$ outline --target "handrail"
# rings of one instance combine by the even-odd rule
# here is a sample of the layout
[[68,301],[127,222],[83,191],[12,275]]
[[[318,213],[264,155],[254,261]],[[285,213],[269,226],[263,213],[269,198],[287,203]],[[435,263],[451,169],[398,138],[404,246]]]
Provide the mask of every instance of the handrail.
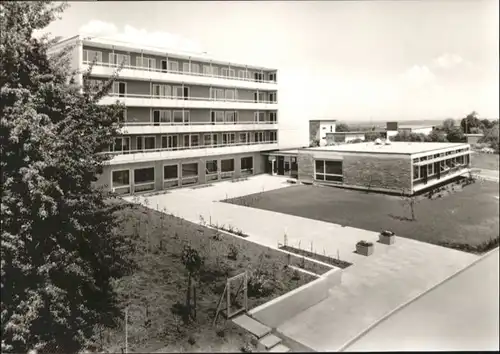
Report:
[[127,93],[123,94],[111,92],[112,93],[108,93],[108,96],[126,98],[136,98],[159,99],[166,99],[184,101],[186,100],[191,101],[201,101],[224,102],[231,102],[254,103],[277,104],[277,101],[260,100],[254,101],[256,100],[229,99],[223,98],[199,97],[187,96],[189,97],[181,96],[182,97],[169,95],[159,96],[152,94],[146,95],[148,94],[129,94]]
[[206,121],[200,122],[154,122],[148,121],[150,122],[124,122],[123,125],[124,127],[131,126],[181,126],[204,125],[232,125],[245,124],[249,125],[268,124],[277,124],[277,121],[257,121],[259,122],[252,121],[248,121],[244,122],[238,121],[230,122],[232,121],[224,122],[217,121],[215,122]]
[[97,153],[100,155],[106,155],[104,154],[113,155],[122,155],[129,154],[146,153],[168,151],[191,150],[214,148],[225,147],[240,146],[253,145],[272,144],[277,143],[277,139],[276,141],[247,142],[247,143],[214,144],[206,145],[201,144],[197,146],[186,147],[182,147],[178,146],[178,147],[163,148],[147,149],[137,150],[115,151],[108,151]]
[[[152,68],[140,66],[132,65],[123,65],[122,68],[136,70],[149,71],[187,75],[210,77],[235,80],[253,82],[266,83],[273,84],[277,84],[277,81],[263,80],[258,80],[250,78],[232,77],[224,76],[220,75],[208,74],[197,72],[186,72],[178,70],[164,69]],[[117,68],[122,65],[112,63],[104,62],[95,62],[94,65],[109,67]],[[84,60],[82,64],[92,64],[92,61]]]

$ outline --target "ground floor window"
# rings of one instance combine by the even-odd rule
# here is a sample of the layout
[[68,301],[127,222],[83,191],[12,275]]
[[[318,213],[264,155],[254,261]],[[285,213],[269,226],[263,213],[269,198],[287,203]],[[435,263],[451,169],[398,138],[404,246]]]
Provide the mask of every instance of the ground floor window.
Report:
[[164,189],[173,187],[178,186],[179,177],[178,174],[178,166],[179,165],[176,164],[172,165],[164,165],[163,168],[163,183]]
[[182,164],[182,185],[186,185],[195,184],[198,182],[198,163],[184,163],[186,164]]
[[142,168],[134,170],[134,192],[150,191],[155,189],[155,170],[153,166],[148,168]]
[[116,171],[112,171],[112,189],[115,193],[120,194],[126,194],[130,193],[130,171],[128,170],[118,170]]
[[315,180],[334,182],[343,182],[343,176],[342,161],[322,160],[315,160]]
[[253,173],[253,157],[244,157],[242,158],[241,159],[241,173],[244,175],[248,175]]
[[231,178],[234,172],[234,159],[223,159],[225,160],[221,160],[221,179],[230,178]]
[[209,160],[207,161],[206,162],[205,172],[206,176],[206,181],[218,180],[218,161],[216,160]]

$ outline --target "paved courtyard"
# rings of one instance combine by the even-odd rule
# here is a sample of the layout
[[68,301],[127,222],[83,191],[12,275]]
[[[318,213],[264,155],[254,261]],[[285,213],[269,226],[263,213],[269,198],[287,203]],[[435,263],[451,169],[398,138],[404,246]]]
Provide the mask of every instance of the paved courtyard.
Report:
[[[147,197],[149,207],[167,212],[196,223],[200,223],[200,215],[207,223],[231,225],[249,235],[248,240],[276,249],[278,242],[283,243],[283,235],[287,234],[288,244],[333,256],[350,262],[354,265],[344,270],[342,285],[331,289],[329,298],[305,311],[279,327],[280,332],[315,350],[337,350],[369,326],[407,301],[442,281],[474,261],[477,256],[405,238],[397,238],[396,244],[389,246],[376,243],[374,256],[366,257],[354,253],[355,243],[360,240],[377,242],[379,233],[301,217],[220,202],[223,198],[232,198],[259,192],[290,187],[285,178],[265,175],[259,175],[240,182],[220,182],[208,187],[179,189],[163,194],[138,198],[143,205]],[[133,201],[131,196],[126,200]]]

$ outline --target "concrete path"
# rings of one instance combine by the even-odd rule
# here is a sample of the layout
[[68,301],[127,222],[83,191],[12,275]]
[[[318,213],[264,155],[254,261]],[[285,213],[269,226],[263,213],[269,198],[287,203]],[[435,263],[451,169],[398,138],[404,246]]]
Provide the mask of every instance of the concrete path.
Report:
[[481,178],[487,180],[493,181],[495,182],[499,182],[500,178],[499,177],[499,172],[498,170],[478,169],[477,168],[478,172],[477,175]]
[[[265,175],[259,175],[240,182],[221,182],[208,187],[177,189],[161,195],[147,197],[149,207],[161,210],[166,207],[167,212],[196,223],[200,223],[200,215],[207,223],[231,225],[249,235],[248,240],[276,249],[278,242],[283,243],[285,232],[290,245],[332,256],[351,262],[354,265],[344,270],[342,287],[331,289],[331,297],[280,326],[285,335],[316,350],[336,350],[368,326],[413,297],[428,289],[478,258],[473,255],[413,240],[397,237],[395,245],[389,246],[376,243],[379,235],[375,232],[269,211],[234,205],[217,201],[226,198],[231,198],[289,186],[284,178]],[[355,245],[360,240],[375,242],[375,254],[367,258],[354,253]],[[144,196],[139,201],[145,203]],[[133,197],[126,197],[130,202]]]
[[479,261],[408,305],[374,327],[347,347],[345,351],[449,351],[499,351],[499,248],[482,257]]

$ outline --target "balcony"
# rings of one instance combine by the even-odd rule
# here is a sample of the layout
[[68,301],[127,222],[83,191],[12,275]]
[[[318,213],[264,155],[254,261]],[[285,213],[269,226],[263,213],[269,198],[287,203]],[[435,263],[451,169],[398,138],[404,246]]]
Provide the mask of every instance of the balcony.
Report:
[[[119,77],[125,79],[149,81],[152,80],[162,82],[194,84],[196,85],[209,86],[211,85],[216,86],[253,89],[268,90],[273,91],[277,89],[277,83],[274,81],[256,80],[247,78],[231,77],[199,73],[178,71],[162,69],[142,67],[130,65],[124,65],[119,73]],[[110,63],[100,62],[96,62],[93,67],[92,72],[92,76],[101,77],[111,77],[119,65]],[[91,62],[83,60],[81,70],[83,72],[87,71]]]
[[129,107],[173,108],[188,109],[219,109],[242,110],[278,110],[277,102],[271,101],[257,101],[259,102],[237,99],[218,99],[207,97],[188,97],[166,96],[127,94],[110,93],[98,103],[105,105],[110,105],[118,101]]
[[123,127],[120,130],[122,134],[165,134],[188,133],[232,132],[262,130],[277,130],[278,126],[277,122],[266,121],[256,122],[207,122],[163,122],[159,123],[147,122],[125,122]]
[[142,150],[132,150],[125,152],[103,152],[102,154],[111,155],[111,159],[106,163],[110,165],[139,162],[145,162],[172,159],[182,159],[221,155],[265,151],[278,149],[278,141],[263,141],[261,142],[237,143],[227,144],[203,145],[187,148],[183,147],[165,148]]

